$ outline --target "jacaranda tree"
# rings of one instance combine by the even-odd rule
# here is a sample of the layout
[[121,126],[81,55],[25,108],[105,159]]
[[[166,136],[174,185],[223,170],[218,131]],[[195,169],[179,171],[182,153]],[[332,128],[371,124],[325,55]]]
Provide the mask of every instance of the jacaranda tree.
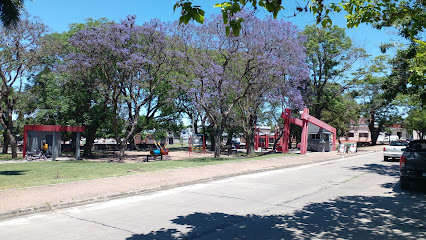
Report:
[[[185,42],[184,46],[185,58],[189,62],[187,70],[191,81],[188,80],[187,91],[197,106],[207,114],[209,122],[214,131],[215,157],[220,156],[220,150],[224,129],[228,126],[231,114],[237,104],[249,97],[256,101],[269,94],[278,87],[285,87],[287,81],[300,81],[307,72],[303,58],[303,47],[294,26],[281,21],[263,20],[254,17],[252,13],[243,12],[242,14],[246,20],[242,32],[239,36],[227,35],[224,30],[225,26],[222,21],[221,16],[217,16],[201,26],[189,25],[185,27],[178,27],[180,39]],[[257,109],[248,109],[247,112],[257,111]],[[253,116],[246,115],[247,119]]]
[[170,45],[174,43],[166,35],[163,23],[153,20],[140,26],[136,25],[134,16],[129,16],[126,20],[116,23],[107,23],[100,26],[90,27],[80,31],[70,39],[70,43],[76,50],[72,53],[67,55],[65,69],[71,73],[81,71],[96,72],[97,90],[104,93],[114,113],[113,122],[113,130],[116,140],[120,147],[120,160],[122,160],[128,140],[133,134],[137,125],[139,117],[145,104],[154,96],[161,83],[168,80],[170,74],[177,62],[176,53]]
[[305,49],[303,45],[305,38],[299,35],[299,31],[297,27],[288,22],[281,20],[272,19],[272,17],[265,19],[259,19],[249,15],[244,17],[248,21],[241,31],[240,38],[240,42],[246,53],[247,60],[245,68],[251,68],[246,77],[252,79],[251,83],[244,81],[250,84],[248,92],[245,97],[238,102],[238,110],[240,114],[240,119],[234,119],[243,127],[246,143],[248,156],[254,151],[254,136],[255,128],[258,123],[258,113],[273,104],[277,103],[282,106],[281,111],[285,107],[290,107],[297,110],[302,108],[304,104],[299,90],[304,88],[306,81],[309,77],[309,71],[306,64]]

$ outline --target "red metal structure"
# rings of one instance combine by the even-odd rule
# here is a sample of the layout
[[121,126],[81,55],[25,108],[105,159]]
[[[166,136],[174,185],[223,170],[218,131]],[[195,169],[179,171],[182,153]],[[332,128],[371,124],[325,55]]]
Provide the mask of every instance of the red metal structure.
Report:
[[[271,136],[267,133],[266,133],[262,135],[260,133],[260,128],[256,128],[256,131],[254,137],[254,146],[255,150],[258,150],[259,147],[263,149],[267,149],[270,148],[271,143],[269,142],[273,139],[274,143],[277,138],[278,138],[278,134],[276,130],[274,136]],[[277,151],[280,151],[281,147],[278,143],[276,147]]]
[[193,136],[202,136],[202,148],[203,154],[206,154],[206,147],[205,134],[193,134],[189,139],[189,144],[188,153],[190,157],[191,155],[191,153],[195,150],[201,150],[201,146],[193,146],[192,142],[193,140]]
[[[27,132],[29,131],[42,132],[76,132],[77,134],[77,146],[76,157],[78,160],[79,156],[79,151],[80,133],[84,131],[84,127],[80,126],[70,126],[50,125],[25,125],[24,128],[23,150],[23,155],[24,159],[27,151]],[[56,156],[52,156],[54,160]]]
[[301,119],[291,118],[291,109],[286,108],[284,113],[281,115],[284,120],[284,132],[282,140],[283,153],[287,153],[288,151],[289,136],[290,130],[290,124],[292,123],[302,127],[301,145],[300,150],[300,154],[306,154],[307,150],[308,130],[308,123],[311,123],[330,132],[334,135],[333,138],[332,151],[336,150],[335,149],[336,141],[336,129],[333,127],[310,115],[309,116],[309,111],[306,107],[301,114]]
[[[282,151],[282,153],[288,153],[289,149],[290,128],[290,124],[295,124],[302,127],[301,143],[300,150],[300,154],[306,154],[307,150],[308,132],[308,125],[309,123],[313,124],[330,132],[334,135],[333,139],[332,150],[335,151],[336,139],[336,129],[333,127],[310,115],[309,116],[309,111],[306,107],[301,114],[301,119],[291,117],[291,109],[286,108],[282,115],[284,121],[283,136],[280,142],[276,147],[277,151]],[[255,149],[257,150],[259,147],[264,148],[269,148],[269,140],[270,136],[267,134],[261,136],[259,128],[256,128],[255,139]],[[278,135],[276,131],[274,138],[274,142]],[[260,139],[264,139],[264,143],[260,143]]]
[[[269,148],[269,140],[270,138],[268,134],[260,135],[260,131],[258,127],[257,132],[255,135],[255,149],[256,151],[259,147],[262,148],[266,149]],[[261,141],[262,140],[264,141]]]

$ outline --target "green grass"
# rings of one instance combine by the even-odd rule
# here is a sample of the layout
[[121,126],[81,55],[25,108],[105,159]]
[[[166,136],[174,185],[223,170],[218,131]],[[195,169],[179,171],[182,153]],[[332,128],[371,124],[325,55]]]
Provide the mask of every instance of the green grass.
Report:
[[12,159],[12,157],[11,153],[7,153],[7,154],[0,153],[0,161],[15,160],[22,160],[22,153],[18,153],[18,158],[16,159]]
[[109,163],[103,162],[75,161],[39,162],[34,162],[12,163],[0,164],[0,189],[9,189],[36,186],[78,181],[83,180],[112,177],[128,175],[147,172],[151,172],[168,170],[182,168],[187,168],[235,162],[266,159],[287,156],[293,156],[290,154],[285,155],[267,155],[249,158],[244,157],[230,158],[199,158],[175,161],[160,161],[144,163]]
[[187,143],[179,144],[181,143],[176,143],[172,144],[168,144],[167,143],[166,148],[170,149],[168,148],[188,148],[189,146],[189,144]]

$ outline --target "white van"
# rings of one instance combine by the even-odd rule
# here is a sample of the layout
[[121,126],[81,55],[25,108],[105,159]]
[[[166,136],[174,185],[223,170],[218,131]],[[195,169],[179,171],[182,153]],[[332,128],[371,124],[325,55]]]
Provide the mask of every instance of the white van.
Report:
[[396,135],[392,135],[390,136],[386,136],[383,141],[384,144],[389,144],[390,142],[399,140],[399,137]]

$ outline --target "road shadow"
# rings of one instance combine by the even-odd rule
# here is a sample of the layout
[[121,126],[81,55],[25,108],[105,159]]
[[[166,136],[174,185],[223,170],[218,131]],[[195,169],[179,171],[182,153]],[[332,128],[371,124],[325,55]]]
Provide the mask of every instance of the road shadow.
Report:
[[11,171],[0,171],[0,175],[23,175],[28,172],[30,171],[28,170],[13,170]]
[[399,164],[386,165],[384,164],[365,164],[365,165],[358,167],[350,167],[349,169],[356,171],[370,172],[382,175],[395,177],[399,176]]
[[426,239],[426,194],[417,192],[410,192],[396,191],[399,187],[397,183],[384,184],[389,188],[395,188],[396,195],[386,197],[378,196],[352,196],[340,197],[334,200],[320,203],[313,203],[291,214],[279,215],[248,215],[242,216],[217,212],[209,213],[196,212],[185,216],[180,216],[171,221],[187,229],[183,232],[176,229],[162,229],[145,234],[136,234],[126,239],[131,240],[156,239],[310,239],[314,238],[321,239]]
[[[394,192],[401,193],[402,191],[400,187],[399,178],[399,165],[398,163],[390,165],[383,163],[385,164],[366,164],[363,166],[358,167],[354,167],[348,168],[355,171],[360,171],[376,173],[376,174],[394,177],[396,182],[383,185],[382,186],[386,188],[392,188]],[[405,190],[405,192],[413,192],[426,193],[426,181],[411,181],[410,186],[410,190]]]

